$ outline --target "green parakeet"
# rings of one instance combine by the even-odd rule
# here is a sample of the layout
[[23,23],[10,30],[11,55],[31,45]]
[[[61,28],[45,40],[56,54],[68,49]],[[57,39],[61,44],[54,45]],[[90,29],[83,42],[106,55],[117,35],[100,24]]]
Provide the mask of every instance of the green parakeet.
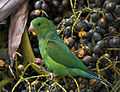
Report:
[[53,23],[53,22],[44,17],[40,17],[33,19],[31,22],[29,29],[30,31],[34,31],[37,35],[39,43],[39,47],[42,58],[49,71],[53,72],[54,73],[59,76],[80,76],[85,78],[94,79],[100,80],[100,78],[94,73],[88,70],[86,66],[83,64],[82,60],[78,59],[69,49],[64,43],[62,39],[61,40],[59,36],[58,36],[56,31],[56,27]]

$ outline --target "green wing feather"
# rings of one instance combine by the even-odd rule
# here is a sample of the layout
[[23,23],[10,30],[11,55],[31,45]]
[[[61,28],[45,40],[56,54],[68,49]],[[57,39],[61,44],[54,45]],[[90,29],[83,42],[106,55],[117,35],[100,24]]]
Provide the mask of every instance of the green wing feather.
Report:
[[78,68],[83,70],[87,70],[87,67],[74,55],[72,53],[69,49],[63,42],[63,41],[59,39],[57,40],[48,40],[47,46],[46,50],[48,55],[56,62],[60,64],[62,64],[67,67],[72,68]]

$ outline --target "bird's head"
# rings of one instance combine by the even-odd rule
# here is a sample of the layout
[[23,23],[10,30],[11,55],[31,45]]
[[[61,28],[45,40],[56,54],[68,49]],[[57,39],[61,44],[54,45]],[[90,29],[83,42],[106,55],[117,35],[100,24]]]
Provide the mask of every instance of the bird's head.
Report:
[[42,36],[48,35],[46,34],[49,33],[51,31],[55,31],[56,27],[55,29],[55,26],[52,21],[51,21],[44,17],[38,17],[34,19],[33,19],[30,24],[30,26],[28,30],[28,31],[32,32],[37,35]]

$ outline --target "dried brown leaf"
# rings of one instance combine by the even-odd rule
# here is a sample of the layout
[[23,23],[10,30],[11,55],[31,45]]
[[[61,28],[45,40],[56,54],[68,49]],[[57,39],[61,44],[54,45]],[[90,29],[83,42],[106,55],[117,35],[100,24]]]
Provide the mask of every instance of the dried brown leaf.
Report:
[[0,0],[0,21],[2,21],[6,18],[13,13],[15,13],[17,10],[17,8],[18,10],[20,6],[21,8],[21,5],[27,0]]
[[11,15],[11,21],[9,31],[9,41],[8,46],[9,52],[8,50],[10,58],[13,59],[14,59],[15,55],[16,55],[16,51],[20,44],[22,35],[25,29],[26,24],[28,17],[28,6],[27,8],[28,4],[28,1],[26,1],[19,9],[16,13],[16,14]]

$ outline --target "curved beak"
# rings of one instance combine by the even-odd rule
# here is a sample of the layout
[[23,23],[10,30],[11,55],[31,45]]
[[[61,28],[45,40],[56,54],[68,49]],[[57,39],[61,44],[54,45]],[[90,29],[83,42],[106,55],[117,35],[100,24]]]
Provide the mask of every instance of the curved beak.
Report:
[[33,35],[36,35],[35,29],[31,23],[28,30],[28,32],[32,32]]

